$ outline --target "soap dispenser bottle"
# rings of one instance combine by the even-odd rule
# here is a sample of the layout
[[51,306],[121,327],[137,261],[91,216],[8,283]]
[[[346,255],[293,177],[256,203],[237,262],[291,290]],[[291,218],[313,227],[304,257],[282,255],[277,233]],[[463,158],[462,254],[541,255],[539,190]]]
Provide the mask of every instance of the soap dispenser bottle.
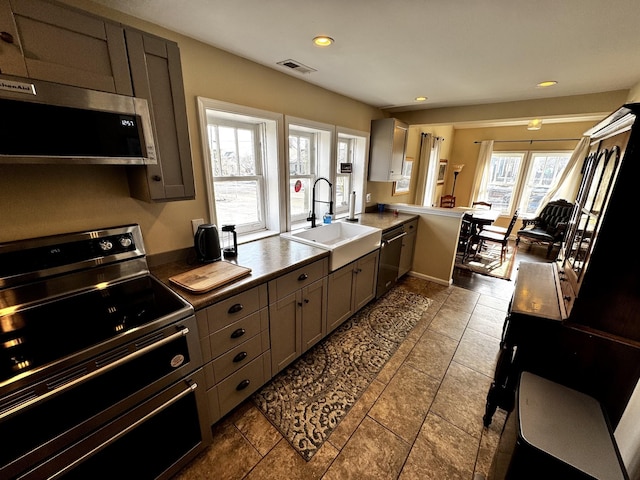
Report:
[[331,214],[330,214],[327,212],[326,212],[323,217],[323,223],[326,224],[331,224],[332,218]]

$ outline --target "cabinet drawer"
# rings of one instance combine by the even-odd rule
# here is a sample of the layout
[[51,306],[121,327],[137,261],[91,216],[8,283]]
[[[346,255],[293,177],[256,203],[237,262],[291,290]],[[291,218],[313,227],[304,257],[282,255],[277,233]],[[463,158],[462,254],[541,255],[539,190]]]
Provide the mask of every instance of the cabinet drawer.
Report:
[[288,295],[320,279],[328,274],[328,259],[325,258],[295,270],[276,279],[269,282],[269,302],[273,303],[282,299]]
[[265,353],[248,364],[227,378],[217,385],[220,411],[220,415],[223,416],[261,387],[269,379],[265,374],[265,363],[268,358],[268,353]]
[[211,351],[211,358],[214,359],[240,344],[246,341],[260,332],[268,329],[268,310],[265,308],[231,324],[209,336],[209,340]]
[[266,284],[264,284],[236,295],[206,308],[206,332],[200,331],[201,337],[205,335],[211,334],[259,310],[259,309],[267,306]]
[[215,382],[217,383],[249,363],[263,353],[263,343],[261,334],[257,334],[213,361],[213,366]]

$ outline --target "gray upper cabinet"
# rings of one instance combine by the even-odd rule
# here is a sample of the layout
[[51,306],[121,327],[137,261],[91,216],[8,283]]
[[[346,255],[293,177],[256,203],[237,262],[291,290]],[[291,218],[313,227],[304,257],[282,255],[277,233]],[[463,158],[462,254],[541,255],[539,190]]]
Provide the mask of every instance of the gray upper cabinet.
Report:
[[152,118],[158,160],[158,164],[132,168],[129,175],[131,196],[146,201],[161,201],[191,199],[195,198],[195,187],[188,129],[185,97],[179,51],[176,43],[133,29],[126,29],[125,33],[134,91],[134,95],[148,100]]
[[127,95],[132,95],[132,89],[123,28],[118,24],[72,8],[41,0],[0,0],[0,69],[1,73]]
[[402,171],[406,152],[408,128],[408,124],[402,122],[393,118],[373,120],[371,124],[371,141],[369,171],[369,181],[375,181],[390,182],[402,179]]

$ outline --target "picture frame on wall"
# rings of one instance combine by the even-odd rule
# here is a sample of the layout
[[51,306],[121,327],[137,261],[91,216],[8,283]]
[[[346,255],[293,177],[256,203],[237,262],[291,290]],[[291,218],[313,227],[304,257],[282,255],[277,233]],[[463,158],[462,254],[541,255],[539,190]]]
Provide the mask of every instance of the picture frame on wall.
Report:
[[440,159],[439,163],[437,179],[437,184],[440,185],[444,184],[448,160],[444,159]]
[[393,196],[401,195],[405,195],[410,193],[410,182],[414,159],[408,156],[403,163],[402,174],[402,179],[397,181],[393,182],[392,193]]

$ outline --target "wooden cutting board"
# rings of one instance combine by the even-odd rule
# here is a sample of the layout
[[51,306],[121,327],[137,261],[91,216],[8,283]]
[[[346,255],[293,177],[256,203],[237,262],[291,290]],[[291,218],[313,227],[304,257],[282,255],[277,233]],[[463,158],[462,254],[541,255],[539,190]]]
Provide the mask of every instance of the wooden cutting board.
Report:
[[199,294],[204,293],[219,287],[251,273],[251,269],[246,267],[239,266],[223,260],[205,265],[183,273],[170,277],[169,281],[193,293]]

